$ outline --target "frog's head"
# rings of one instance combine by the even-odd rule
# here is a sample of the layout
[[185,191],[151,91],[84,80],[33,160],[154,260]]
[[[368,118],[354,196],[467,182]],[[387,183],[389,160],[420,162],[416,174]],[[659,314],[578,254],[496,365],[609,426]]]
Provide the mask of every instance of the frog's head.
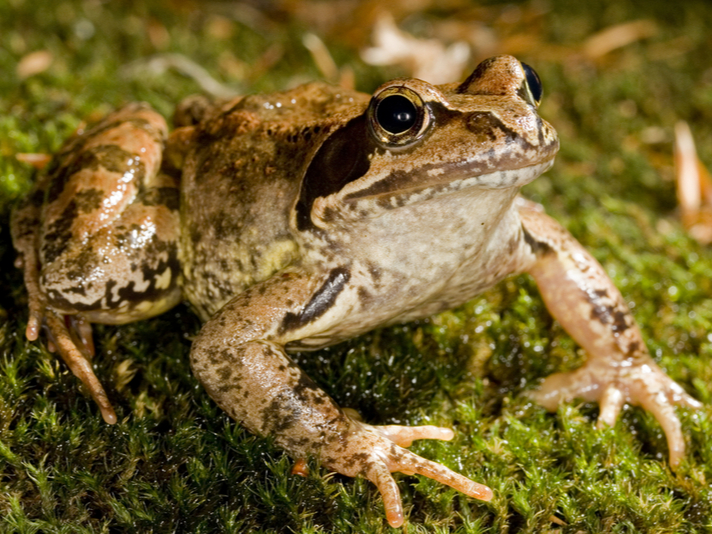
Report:
[[347,120],[323,142],[307,167],[295,213],[295,222],[298,229],[325,228],[332,224],[370,219],[390,210],[465,190],[518,188],[530,182],[551,166],[558,148],[558,140],[554,129],[537,115],[536,109],[542,96],[541,82],[533,69],[510,56],[498,56],[482,62],[464,82],[458,85],[434,86],[418,79],[399,79],[384,84],[377,90],[363,113]]

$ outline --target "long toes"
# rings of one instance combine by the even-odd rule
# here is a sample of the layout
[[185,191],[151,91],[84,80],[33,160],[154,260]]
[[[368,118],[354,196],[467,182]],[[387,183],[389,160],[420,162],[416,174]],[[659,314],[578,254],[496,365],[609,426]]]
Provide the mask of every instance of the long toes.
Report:
[[701,407],[700,403],[685,392],[681,386],[668,377],[660,369],[654,369],[652,373],[647,369],[641,376],[645,379],[634,383],[630,391],[632,401],[651,413],[661,426],[665,434],[669,448],[670,466],[674,469],[679,465],[685,453],[685,442],[680,421],[676,413],[675,406],[682,406],[694,409]]
[[117,417],[101,383],[96,376],[90,363],[76,346],[69,333],[62,319],[54,314],[50,313],[46,317],[47,326],[62,358],[75,376],[80,379],[87,389],[100,410],[104,421],[109,424],[117,423]]
[[426,426],[417,426],[411,427],[395,425],[385,425],[381,426],[373,427],[378,433],[402,447],[409,447],[414,440],[429,439],[448,441],[454,438],[454,433],[451,429],[447,428],[428,425]]
[[685,443],[680,422],[675,413],[674,407],[664,394],[660,393],[656,395],[643,395],[638,400],[641,406],[652,414],[661,426],[666,436],[669,449],[670,461],[670,466],[674,469],[678,466],[685,453]]
[[404,515],[400,493],[396,483],[385,464],[379,463],[375,463],[369,470],[366,475],[369,480],[376,485],[382,497],[387,520],[391,527],[396,528],[402,526],[404,519]]
[[403,465],[398,470],[407,474],[419,474],[451,487],[469,496],[480,500],[487,501],[491,500],[493,496],[492,490],[487,486],[477,483],[462,475],[453,471],[442,465],[420,457],[413,455],[415,457],[409,461],[407,466]]
[[685,453],[685,444],[680,422],[675,412],[675,406],[681,406],[697,409],[703,405],[686,393],[683,388],[668,377],[654,363],[651,362],[625,369],[608,368],[597,366],[585,366],[573,372],[554,374],[547,378],[538,390],[528,393],[531,398],[549,410],[555,410],[559,403],[576,398],[598,402],[600,406],[599,427],[606,425],[613,426],[624,404],[629,403],[640,406],[652,413],[665,432],[670,452],[670,464],[673,469],[678,466]]
[[399,527],[403,524],[404,518],[400,492],[390,472],[398,471],[408,475],[419,474],[451,487],[471,497],[485,501],[491,500],[493,496],[492,490],[488,487],[475,482],[464,476],[457,473],[442,465],[403,450],[405,454],[396,458],[383,457],[384,463],[376,462],[369,467],[366,477],[376,485],[382,496],[387,519],[390,525],[395,528]]

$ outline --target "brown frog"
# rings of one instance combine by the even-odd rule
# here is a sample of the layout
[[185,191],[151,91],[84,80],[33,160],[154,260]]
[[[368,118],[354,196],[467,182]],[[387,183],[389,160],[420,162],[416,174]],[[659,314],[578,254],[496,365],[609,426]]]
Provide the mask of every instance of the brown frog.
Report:
[[461,84],[435,86],[413,78],[384,83],[372,96],[315,83],[277,94],[251,96],[220,104],[196,98],[178,109],[177,128],[169,137],[164,119],[145,105],[128,105],[66,143],[35,191],[14,214],[12,231],[29,294],[28,339],[35,340],[42,325],[70,368],[87,386],[108,424],[117,421],[112,406],[88,362],[93,353],[90,322],[120,324],[157,315],[186,298],[206,323],[191,348],[191,367],[212,398],[232,417],[258,435],[267,435],[297,459],[315,455],[328,467],[348,476],[364,476],[376,484],[383,497],[388,523],[397,528],[404,520],[400,496],[390,472],[425,475],[481,500],[492,498],[489,488],[404,449],[415,439],[452,439],[452,430],[436,427],[372,426],[353,419],[308,378],[286,352],[324,347],[381,326],[425,317],[466,302],[512,273],[533,275],[550,312],[586,351],[589,359],[578,371],[551,375],[531,397],[552,411],[560,402],[578,397],[601,404],[599,424],[613,425],[624,403],[637,404],[652,412],[666,432],[673,467],[684,455],[684,441],[673,405],[700,406],[653,363],[629,309],[599,264],[559,224],[518,196],[519,189],[552,166],[559,145],[554,129],[535,113],[543,90],[534,70],[510,56],[487,59]]

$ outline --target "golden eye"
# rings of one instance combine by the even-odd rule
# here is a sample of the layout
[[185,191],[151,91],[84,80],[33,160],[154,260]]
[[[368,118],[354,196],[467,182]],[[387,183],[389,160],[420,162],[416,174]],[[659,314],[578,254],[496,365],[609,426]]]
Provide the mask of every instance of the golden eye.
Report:
[[418,110],[411,100],[399,94],[394,94],[385,97],[378,103],[375,111],[376,119],[381,128],[392,135],[397,135],[406,132],[415,126],[418,121]]
[[396,86],[385,89],[373,97],[368,111],[370,129],[377,141],[388,148],[403,148],[421,139],[432,122],[429,112],[419,95],[411,89],[401,86]]

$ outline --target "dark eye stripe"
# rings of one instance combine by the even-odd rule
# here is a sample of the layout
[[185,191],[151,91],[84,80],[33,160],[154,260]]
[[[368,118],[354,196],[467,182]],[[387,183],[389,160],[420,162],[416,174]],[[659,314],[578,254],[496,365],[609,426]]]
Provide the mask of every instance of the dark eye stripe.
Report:
[[333,133],[322,145],[312,160],[306,172],[303,180],[299,199],[296,206],[297,228],[301,231],[312,228],[311,211],[314,200],[319,197],[325,197],[339,191],[347,184],[365,175],[370,167],[370,154],[376,150],[376,146],[368,133],[365,116],[362,115],[351,120],[342,128]]

